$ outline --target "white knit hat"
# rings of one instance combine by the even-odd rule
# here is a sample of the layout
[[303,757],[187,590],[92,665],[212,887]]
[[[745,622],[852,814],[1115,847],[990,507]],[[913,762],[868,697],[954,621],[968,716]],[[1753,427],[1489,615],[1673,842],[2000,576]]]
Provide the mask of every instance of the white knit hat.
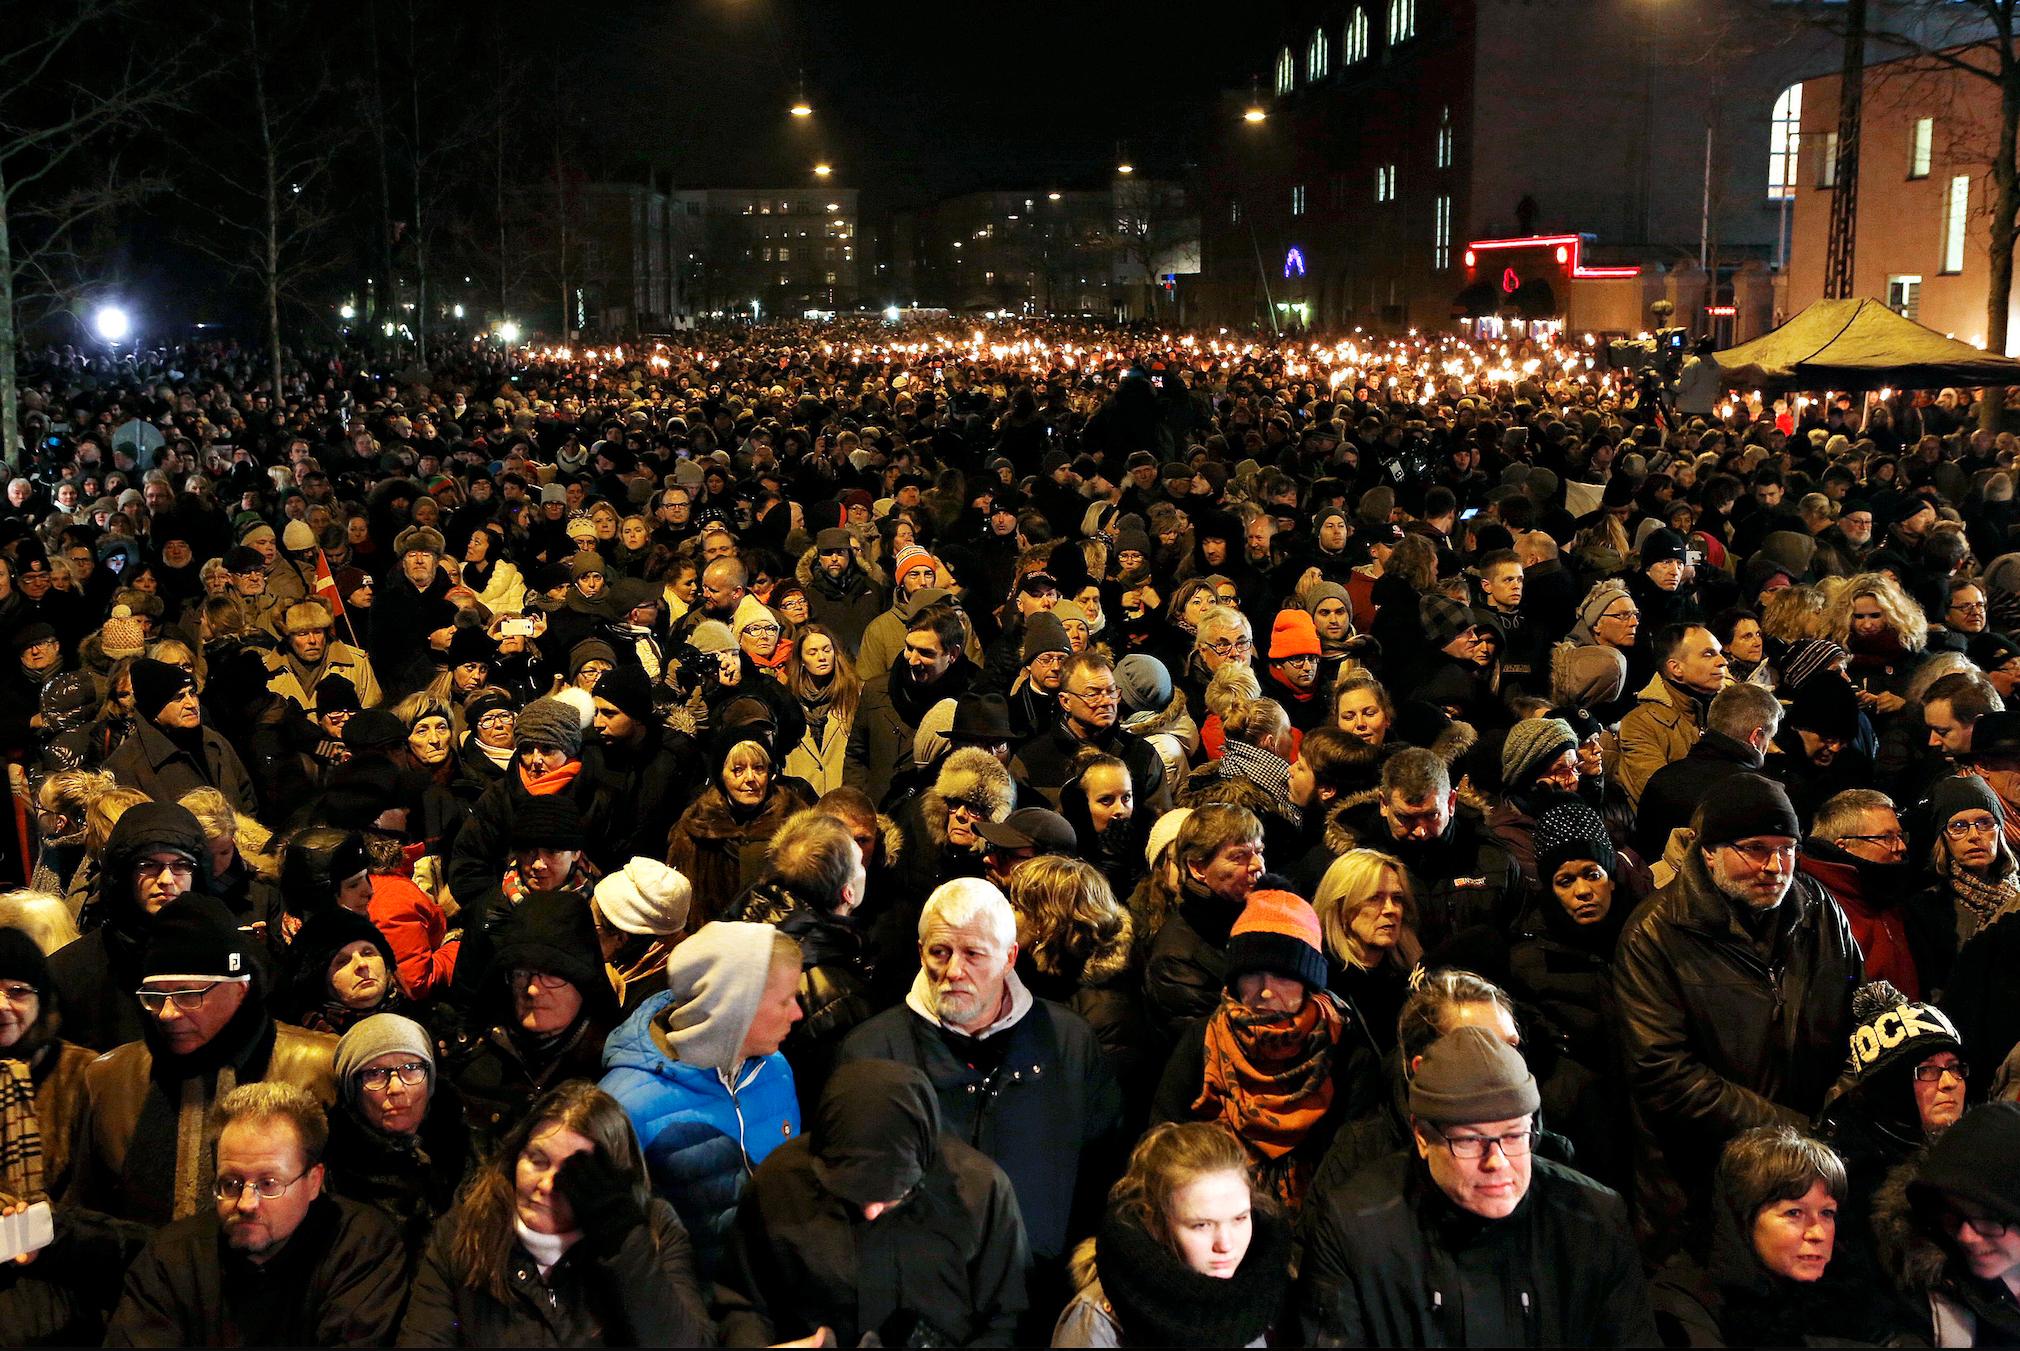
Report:
[[687,923],[692,897],[691,883],[681,872],[653,858],[641,856],[632,858],[622,870],[605,876],[595,887],[594,896],[601,914],[613,925],[627,934],[662,937],[678,933]]
[[1146,862],[1154,868],[1164,849],[1176,840],[1183,826],[1192,814],[1191,808],[1179,808],[1164,813],[1153,825],[1146,842]]

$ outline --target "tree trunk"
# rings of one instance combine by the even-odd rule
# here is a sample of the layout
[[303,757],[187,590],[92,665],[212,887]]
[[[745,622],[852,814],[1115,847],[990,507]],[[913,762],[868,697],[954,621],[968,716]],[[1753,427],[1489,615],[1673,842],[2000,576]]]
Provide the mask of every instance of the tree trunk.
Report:
[[378,286],[371,294],[373,312],[369,318],[367,338],[369,350],[384,350],[391,342],[385,335],[385,316],[390,311],[397,315],[398,289],[394,277],[390,180],[376,10],[374,0],[367,0],[368,42],[370,48],[373,103],[369,118],[375,145],[380,211],[376,247],[373,251],[381,273]]
[[414,7],[410,0],[407,12],[411,139],[410,158],[412,189],[412,231],[416,273],[415,334],[417,363],[425,368],[427,360],[428,307],[426,254],[422,189],[422,152],[418,65],[419,55],[414,30]]
[[19,394],[17,372],[18,341],[16,329],[14,277],[8,188],[4,177],[0,177],[0,452],[13,472],[25,475],[29,462],[20,438]]
[[[2002,87],[2002,114],[1998,144],[1991,171],[1992,207],[1989,238],[1986,350],[2002,357],[2007,351],[2017,223],[2020,219],[2020,171],[2015,165],[2016,141],[2020,141],[2020,66],[2008,59]],[[1980,427],[1995,432],[2000,429],[2008,391],[2004,387],[1983,390],[1980,400]]]
[[279,301],[281,277],[280,240],[280,210],[278,168],[264,81],[263,58],[259,40],[257,0],[248,0],[248,40],[255,110],[260,132],[266,215],[262,273],[271,386],[277,411],[285,408]]

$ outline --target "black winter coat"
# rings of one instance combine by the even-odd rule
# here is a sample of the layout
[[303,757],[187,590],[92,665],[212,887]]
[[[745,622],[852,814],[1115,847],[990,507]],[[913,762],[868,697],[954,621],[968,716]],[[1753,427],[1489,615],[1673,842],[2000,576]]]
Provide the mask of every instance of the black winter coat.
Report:
[[1731,903],[1711,882],[1700,853],[1693,847],[1677,877],[1640,907],[1629,922],[1614,959],[1612,995],[1637,1130],[1636,1191],[1638,1224],[1663,1253],[1673,1250],[1688,1197],[1698,1198],[1690,1213],[1700,1219],[1719,1151],[1734,1135],[1753,1126],[1783,1124],[1805,1127],[1814,1118],[1845,1057],[1853,992],[1863,980],[1863,960],[1843,913],[1809,877],[1795,876],[1762,946],[1747,932]]
[[1315,1193],[1307,1199],[1298,1301],[1306,1345],[1450,1347],[1475,1346],[1654,1346],[1657,1341],[1647,1286],[1631,1238],[1625,1205],[1619,1195],[1575,1171],[1532,1156],[1530,1189],[1513,1214],[1499,1221],[1484,1221],[1451,1205],[1411,1150],[1382,1159],[1333,1192]]
[[1150,944],[1144,975],[1144,1009],[1161,1048],[1159,1058],[1177,1041],[1185,1025],[1210,1014],[1218,1004],[1227,979],[1226,949],[1232,926],[1241,909],[1187,880],[1176,908],[1167,917]]
[[792,1070],[793,1082],[803,1107],[817,1103],[844,1037],[878,1010],[871,990],[874,970],[861,934],[849,917],[826,914],[773,878],[745,891],[722,917],[727,920],[769,924],[801,944],[803,966],[797,995],[804,1017],[793,1026],[781,1048]]
[[[532,796],[523,785],[516,756],[501,779],[486,789],[471,808],[469,817],[456,832],[448,872],[449,888],[460,907],[479,905],[489,890],[496,889],[509,861],[515,835],[513,822],[518,807]],[[588,855],[604,873],[621,870],[631,855],[621,853],[621,842],[628,838],[629,807],[619,798],[616,785],[606,771],[599,747],[584,746],[580,768],[572,783],[562,790],[575,803],[582,820]],[[647,855],[657,858],[663,856],[663,841]]]
[[1007,1041],[999,1067],[986,1075],[956,1057],[941,1029],[906,1005],[887,1010],[856,1029],[842,1044],[841,1060],[884,1059],[919,1068],[934,1086],[944,1131],[980,1149],[1001,1167],[1014,1186],[1034,1262],[1045,1263],[1064,1257],[1074,1239],[1092,1231],[1107,1186],[1119,1172],[1122,1116],[1121,1095],[1100,1044],[1085,1020],[1058,1005],[1039,999],[1013,1027],[994,1035]]
[[1428,951],[1462,930],[1483,925],[1504,936],[1511,933],[1524,893],[1516,863],[1487,827],[1481,814],[1462,802],[1454,812],[1445,832],[1439,838],[1421,843],[1396,840],[1381,812],[1379,789],[1343,800],[1327,824],[1325,839],[1336,855],[1361,847],[1391,853],[1404,864],[1419,914],[1418,936]]
[[633,1229],[611,1256],[598,1257],[579,1241],[543,1276],[523,1246],[515,1242],[509,1265],[510,1296],[504,1301],[468,1283],[453,1263],[448,1244],[454,1217],[440,1225],[421,1262],[398,1338],[401,1346],[536,1347],[632,1346],[641,1347],[703,1347],[716,1345],[716,1330],[708,1315],[696,1275],[690,1240],[669,1203],[655,1197],[648,1202],[646,1223]]
[[1724,782],[1737,773],[1761,773],[1763,761],[1761,752],[1716,730],[1706,729],[1684,757],[1657,769],[1646,782],[1635,815],[1634,847],[1647,859],[1659,859],[1666,850],[1671,829],[1688,826],[1699,804],[1710,799]]
[[128,1270],[123,1295],[108,1327],[105,1344],[110,1347],[381,1346],[391,1339],[406,1293],[405,1266],[392,1225],[374,1209],[325,1195],[315,1200],[287,1244],[267,1263],[258,1266],[226,1247],[214,1210],[207,1209],[158,1230]]

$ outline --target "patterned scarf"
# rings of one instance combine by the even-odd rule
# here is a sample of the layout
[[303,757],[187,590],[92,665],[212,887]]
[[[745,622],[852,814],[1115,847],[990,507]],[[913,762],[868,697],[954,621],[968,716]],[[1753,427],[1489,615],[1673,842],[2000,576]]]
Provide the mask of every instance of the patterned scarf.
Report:
[[1979,929],[1989,926],[2002,912],[2020,902],[2020,876],[2010,874],[1995,880],[1982,879],[1966,868],[1953,866],[1949,870],[1948,880],[1955,900],[1961,907],[1976,918]]
[[0,1192],[14,1199],[34,1201],[45,1198],[43,1149],[29,1064],[22,1059],[0,1059]]
[[1344,1021],[1331,995],[1313,991],[1296,1014],[1251,1010],[1225,994],[1205,1033],[1203,1090],[1192,1106],[1195,1119],[1218,1120],[1235,1133],[1265,1170],[1264,1176],[1284,1203],[1295,1208],[1309,1182],[1312,1160],[1304,1158],[1271,1168],[1291,1154],[1326,1116],[1332,1103],[1334,1050],[1343,1034]]

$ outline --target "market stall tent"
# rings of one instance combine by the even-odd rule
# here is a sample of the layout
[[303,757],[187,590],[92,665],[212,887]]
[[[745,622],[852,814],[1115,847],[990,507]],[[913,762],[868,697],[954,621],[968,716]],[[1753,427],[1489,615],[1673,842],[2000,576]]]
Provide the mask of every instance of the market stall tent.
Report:
[[1876,299],[1818,300],[1777,328],[1749,342],[1713,354],[1724,387],[1767,390],[1860,390],[1884,387],[1907,389],[1971,386],[2020,385],[2020,360],[1997,356],[1911,321]]

